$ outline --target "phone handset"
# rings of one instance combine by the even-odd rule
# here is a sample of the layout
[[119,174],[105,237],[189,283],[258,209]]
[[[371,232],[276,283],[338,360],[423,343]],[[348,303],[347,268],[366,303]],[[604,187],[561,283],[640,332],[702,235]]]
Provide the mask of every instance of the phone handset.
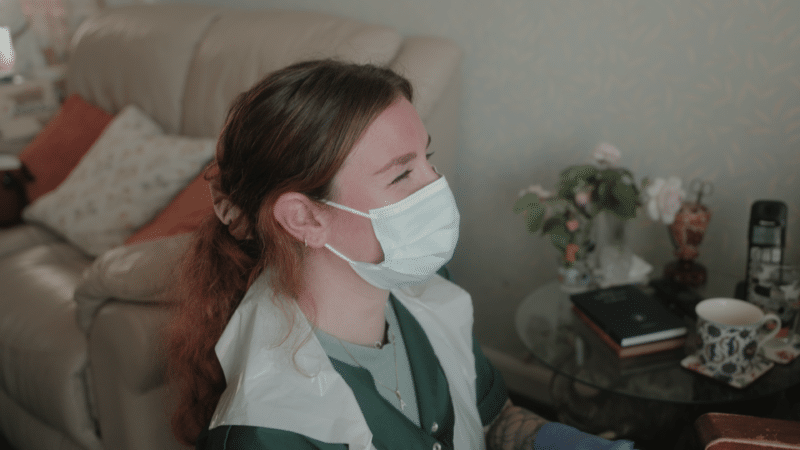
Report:
[[779,265],[783,263],[786,238],[787,216],[788,218],[787,207],[784,202],[773,200],[760,200],[752,203],[748,231],[748,246],[747,265],[745,283],[745,292],[749,292],[750,284],[756,282],[755,288],[758,288],[758,279],[753,271],[762,265]]

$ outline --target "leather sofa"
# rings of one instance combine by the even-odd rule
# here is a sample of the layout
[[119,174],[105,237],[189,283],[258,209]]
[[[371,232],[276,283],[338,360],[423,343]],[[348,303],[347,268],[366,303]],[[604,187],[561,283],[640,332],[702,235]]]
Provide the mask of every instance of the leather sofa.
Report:
[[[158,449],[181,448],[168,429],[172,395],[166,382],[161,330],[170,317],[170,298],[164,293],[171,280],[170,272],[180,258],[190,235],[184,234],[113,249],[93,259],[52,230],[31,222],[0,230],[0,430],[16,449]],[[432,137],[437,166],[452,180],[458,130],[461,51],[449,40],[427,36],[404,37],[391,28],[317,13],[277,10],[242,10],[182,4],[140,5],[105,9],[84,22],[74,36],[66,79],[67,94],[78,93],[84,100],[114,115],[132,102],[161,125],[166,132],[192,137],[216,137],[232,98],[270,71],[300,60],[324,57],[386,64],[408,77],[415,87],[415,104]]]

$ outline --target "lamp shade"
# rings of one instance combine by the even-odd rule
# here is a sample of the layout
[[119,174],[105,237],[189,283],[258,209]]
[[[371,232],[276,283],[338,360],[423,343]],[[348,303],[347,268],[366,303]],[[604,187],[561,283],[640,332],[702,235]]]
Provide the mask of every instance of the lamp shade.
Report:
[[0,77],[4,76],[12,72],[14,64],[14,50],[12,45],[10,32],[7,27],[0,27]]

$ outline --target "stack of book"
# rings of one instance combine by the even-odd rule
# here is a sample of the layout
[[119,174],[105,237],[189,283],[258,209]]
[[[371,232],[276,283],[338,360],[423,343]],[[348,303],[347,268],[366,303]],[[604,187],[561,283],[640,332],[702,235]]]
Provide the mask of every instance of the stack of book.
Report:
[[683,320],[671,312],[655,298],[632,285],[627,285],[595,290],[571,295],[573,310],[579,318],[622,358],[658,352],[682,347],[686,341],[687,327]]

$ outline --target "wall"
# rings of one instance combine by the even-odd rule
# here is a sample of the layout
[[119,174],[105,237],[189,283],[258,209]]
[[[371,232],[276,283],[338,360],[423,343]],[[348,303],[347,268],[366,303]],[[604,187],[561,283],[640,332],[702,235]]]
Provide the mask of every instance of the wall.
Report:
[[[561,169],[567,165],[587,161],[595,144],[606,140],[623,151],[623,163],[640,177],[679,176],[687,182],[698,177],[712,182],[716,191],[705,201],[714,214],[701,251],[701,261],[714,270],[738,275],[744,272],[746,222],[751,201],[760,198],[781,199],[790,205],[792,256],[800,261],[800,1],[696,0],[631,1],[507,0],[496,2],[473,0],[336,0],[226,0],[225,5],[243,8],[277,7],[323,11],[395,27],[405,34],[424,33],[450,37],[463,48],[464,95],[459,179],[453,181],[463,218],[461,240],[451,268],[456,280],[472,293],[476,304],[476,333],[482,342],[514,353],[521,348],[511,325],[518,302],[534,288],[555,277],[555,253],[543,239],[525,234],[522,218],[510,212],[519,189],[536,182],[552,188]],[[671,248],[664,225],[653,224],[642,213],[632,225],[634,250],[658,268],[671,259]],[[223,5],[222,0],[194,0],[203,3]]]

